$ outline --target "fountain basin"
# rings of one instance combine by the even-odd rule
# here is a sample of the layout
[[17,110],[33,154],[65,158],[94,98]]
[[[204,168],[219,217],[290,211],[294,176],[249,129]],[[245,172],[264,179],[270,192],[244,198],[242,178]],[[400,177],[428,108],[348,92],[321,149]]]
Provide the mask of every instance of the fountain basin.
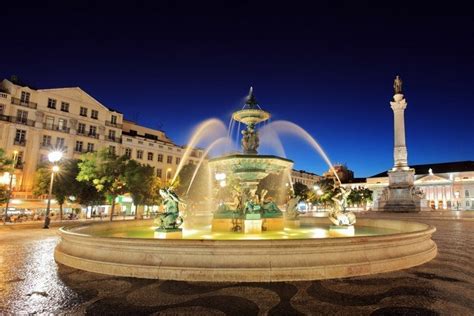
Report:
[[[193,281],[268,282],[338,278],[386,272],[407,268],[422,264],[434,258],[437,253],[437,247],[431,238],[436,229],[429,225],[413,222],[377,219],[359,219],[356,225],[386,229],[396,233],[381,235],[331,238],[239,240],[207,240],[191,239],[169,240],[146,238],[112,237],[100,237],[104,232],[152,225],[152,221],[132,221],[88,224],[60,228],[60,241],[55,250],[55,260],[59,263],[75,268],[92,272],[112,275],[142,278]],[[302,224],[330,225],[329,219],[321,218],[300,218]]]

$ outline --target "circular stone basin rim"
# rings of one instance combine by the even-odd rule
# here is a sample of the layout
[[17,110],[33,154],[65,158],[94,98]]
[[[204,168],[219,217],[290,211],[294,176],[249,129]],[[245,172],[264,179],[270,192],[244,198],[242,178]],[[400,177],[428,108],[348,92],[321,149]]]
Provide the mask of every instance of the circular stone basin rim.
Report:
[[[100,231],[118,227],[143,226],[145,221],[130,221],[88,224],[60,229],[61,240],[55,251],[55,259],[59,263],[87,271],[112,275],[144,278],[195,281],[265,282],[280,281],[327,279],[387,272],[407,268],[425,263],[437,255],[437,246],[430,238],[436,229],[430,225],[412,222],[388,220],[359,219],[358,226],[397,227],[410,231],[378,236],[363,236],[332,238],[265,240],[179,240],[147,239],[112,237],[102,237],[86,234],[92,230]],[[320,222],[324,219],[307,218],[311,222]]]

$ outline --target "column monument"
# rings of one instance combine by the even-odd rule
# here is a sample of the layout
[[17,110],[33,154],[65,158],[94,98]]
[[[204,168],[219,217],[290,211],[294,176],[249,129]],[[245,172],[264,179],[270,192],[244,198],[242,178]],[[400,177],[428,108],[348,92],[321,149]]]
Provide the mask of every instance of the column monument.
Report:
[[407,149],[405,139],[405,131],[404,112],[407,106],[407,103],[402,92],[402,79],[397,75],[394,81],[394,92],[393,101],[390,102],[394,115],[394,165],[392,169],[388,171],[389,185],[384,191],[379,201],[379,210],[397,212],[416,212],[420,211],[423,198],[423,193],[414,187],[414,180],[415,170],[408,166],[407,153]]

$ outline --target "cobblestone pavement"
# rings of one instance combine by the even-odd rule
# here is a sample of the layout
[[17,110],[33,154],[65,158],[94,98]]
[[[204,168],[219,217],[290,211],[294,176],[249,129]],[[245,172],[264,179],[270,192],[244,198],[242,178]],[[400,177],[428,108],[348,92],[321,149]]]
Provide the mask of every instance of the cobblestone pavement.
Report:
[[401,271],[362,277],[308,282],[262,283],[195,283],[138,279],[108,276],[85,272],[58,265],[53,261],[53,250],[58,240],[56,229],[47,230],[37,229],[0,229],[0,310],[5,314],[16,314],[31,313],[81,315],[85,314],[100,315],[141,315],[148,314],[171,315],[181,314],[196,315],[397,315],[474,315],[474,262],[474,219],[461,216],[457,219],[451,216],[397,215],[383,217],[403,217],[434,225],[438,229],[434,236],[440,252],[434,260],[421,266]]

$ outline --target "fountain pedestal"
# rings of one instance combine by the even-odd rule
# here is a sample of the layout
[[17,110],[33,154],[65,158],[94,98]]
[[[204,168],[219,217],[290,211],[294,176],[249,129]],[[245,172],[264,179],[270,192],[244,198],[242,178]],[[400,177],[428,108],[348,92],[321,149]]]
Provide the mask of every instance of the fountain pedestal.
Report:
[[274,218],[265,218],[264,220],[263,227],[264,227],[266,231],[282,231],[284,228],[284,219],[281,217],[278,217]]
[[159,239],[182,239],[182,230],[180,229],[171,231],[161,230],[155,230],[154,234],[154,238]]
[[244,225],[243,223],[244,228],[243,229],[245,234],[258,234],[262,233],[262,224],[263,220],[261,219],[244,219],[243,221]]

